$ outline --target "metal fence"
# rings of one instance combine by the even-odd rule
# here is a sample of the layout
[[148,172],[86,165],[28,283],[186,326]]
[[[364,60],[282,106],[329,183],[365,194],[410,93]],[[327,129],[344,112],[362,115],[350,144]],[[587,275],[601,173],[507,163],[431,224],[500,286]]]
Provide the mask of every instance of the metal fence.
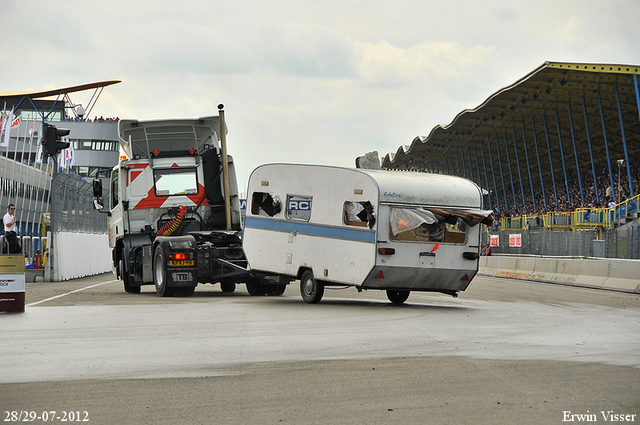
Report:
[[94,233],[107,234],[107,214],[99,212],[93,208],[93,192],[92,183],[75,177],[68,174],[57,174],[53,180],[52,185],[52,230],[57,231],[81,233]]
[[607,257],[614,258],[636,259],[640,259],[640,227],[637,225],[632,225],[610,230],[605,233],[604,241]]
[[606,229],[555,230],[548,228],[533,228],[517,230],[494,230],[484,233],[483,243],[491,244],[492,253],[499,253],[520,255],[525,254],[547,256],[597,257],[606,258],[640,259],[640,226],[636,223],[624,226]]

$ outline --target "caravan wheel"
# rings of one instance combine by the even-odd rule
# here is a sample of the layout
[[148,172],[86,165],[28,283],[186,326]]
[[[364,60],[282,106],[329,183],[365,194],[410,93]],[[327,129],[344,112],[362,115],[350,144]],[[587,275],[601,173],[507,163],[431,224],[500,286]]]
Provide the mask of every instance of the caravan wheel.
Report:
[[401,304],[405,302],[408,298],[410,293],[410,291],[397,290],[388,290],[386,291],[388,299],[393,303],[396,304]]
[[300,289],[301,295],[304,301],[311,304],[318,303],[321,299],[323,295],[324,291],[324,284],[315,279],[311,270],[306,270],[303,274],[300,281]]

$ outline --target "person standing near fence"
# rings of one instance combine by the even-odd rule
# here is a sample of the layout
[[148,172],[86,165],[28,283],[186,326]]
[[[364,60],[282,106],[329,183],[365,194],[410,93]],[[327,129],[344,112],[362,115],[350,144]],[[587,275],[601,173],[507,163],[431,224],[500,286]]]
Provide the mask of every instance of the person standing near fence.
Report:
[[8,212],[4,215],[3,219],[5,235],[5,239],[7,240],[9,247],[9,254],[18,254],[21,252],[21,248],[18,242],[17,235],[17,220],[15,217],[15,204],[10,204],[8,208]]

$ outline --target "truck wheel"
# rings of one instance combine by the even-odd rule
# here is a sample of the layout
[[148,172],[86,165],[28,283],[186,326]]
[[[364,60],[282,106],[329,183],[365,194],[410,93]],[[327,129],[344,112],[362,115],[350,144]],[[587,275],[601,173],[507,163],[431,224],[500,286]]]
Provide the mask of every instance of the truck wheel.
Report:
[[273,285],[269,285],[267,291],[267,295],[272,296],[278,296],[282,295],[285,291],[287,285],[285,284],[279,283],[281,284]]
[[120,277],[123,281],[124,289],[126,293],[141,293],[141,287],[139,286],[131,285],[131,278],[128,272],[124,271],[124,261],[121,259],[118,264]]
[[388,299],[393,303],[396,304],[401,304],[405,302],[408,298],[410,293],[410,291],[397,290],[388,290],[386,291]]
[[236,287],[236,283],[232,281],[223,281],[221,282],[220,283],[220,287],[223,293],[231,293],[235,291]]
[[318,303],[321,299],[323,295],[324,291],[324,284],[315,279],[311,270],[306,270],[303,274],[300,281],[300,292],[302,297],[304,301],[311,304]]
[[164,297],[169,296],[173,294],[173,288],[168,288],[166,278],[165,262],[164,253],[161,246],[159,244],[156,248],[154,255],[153,268],[153,276],[155,288],[158,295]]
[[246,283],[246,288],[248,293],[252,296],[256,296],[265,295],[266,292],[264,287],[265,286],[260,283],[260,278],[252,278],[247,282]]

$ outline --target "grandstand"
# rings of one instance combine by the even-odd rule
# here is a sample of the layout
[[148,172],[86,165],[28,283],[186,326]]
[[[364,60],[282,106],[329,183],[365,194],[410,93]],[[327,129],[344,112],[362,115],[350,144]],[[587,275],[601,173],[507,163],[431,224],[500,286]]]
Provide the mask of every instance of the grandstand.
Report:
[[[626,258],[640,258],[640,234],[638,230],[638,211],[640,179],[640,93],[638,86],[639,65],[546,62],[523,78],[491,95],[478,108],[461,111],[447,126],[438,125],[426,136],[417,136],[411,144],[383,157],[382,168],[442,173],[461,176],[475,181],[485,192],[485,207],[493,209],[497,220],[493,231],[529,231],[533,229],[552,231],[587,231],[593,234],[587,241],[618,240],[622,231],[626,232],[624,249],[620,249],[618,242],[606,242],[603,256],[616,256]],[[585,248],[570,251],[575,255],[593,255],[598,243],[584,242]],[[510,250],[508,245],[504,252],[545,254],[545,248]]]

